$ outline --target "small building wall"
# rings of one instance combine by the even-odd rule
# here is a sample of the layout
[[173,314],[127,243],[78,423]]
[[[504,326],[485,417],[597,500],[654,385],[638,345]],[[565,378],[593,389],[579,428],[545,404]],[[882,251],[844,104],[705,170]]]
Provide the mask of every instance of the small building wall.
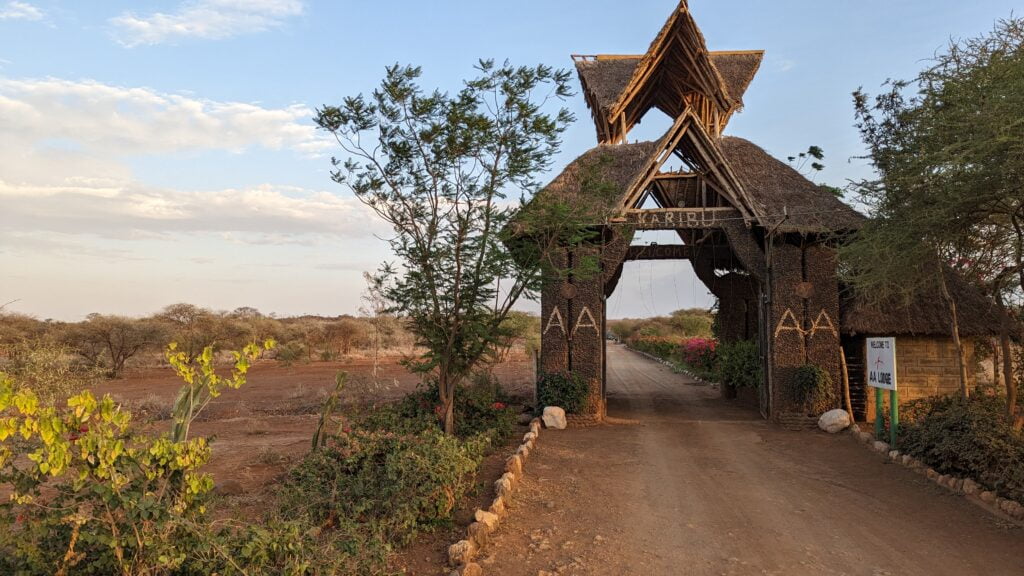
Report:
[[[938,395],[959,394],[959,370],[956,348],[951,337],[917,337],[903,336],[896,339],[897,384],[900,405],[921,398]],[[875,399],[873,389],[866,388],[866,420],[872,423],[875,418]],[[974,342],[963,341],[968,368],[974,365]],[[974,370],[968,369],[968,387],[973,388],[976,383]],[[861,385],[866,387],[866,366],[861,376]],[[888,406],[888,392],[884,405]]]

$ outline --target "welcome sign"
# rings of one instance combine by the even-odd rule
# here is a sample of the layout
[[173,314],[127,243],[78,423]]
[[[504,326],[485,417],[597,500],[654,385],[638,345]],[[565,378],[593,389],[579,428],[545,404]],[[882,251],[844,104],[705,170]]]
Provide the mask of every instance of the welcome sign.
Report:
[[889,390],[897,390],[897,378],[895,356],[895,338],[888,337],[886,338],[867,338],[867,357],[868,385],[872,387]]

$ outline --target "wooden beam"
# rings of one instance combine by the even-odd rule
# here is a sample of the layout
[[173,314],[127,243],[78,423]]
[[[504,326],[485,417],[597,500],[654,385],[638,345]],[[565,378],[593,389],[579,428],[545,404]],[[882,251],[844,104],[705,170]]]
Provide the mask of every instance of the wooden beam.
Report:
[[686,245],[670,244],[668,245],[633,245],[628,247],[625,260],[629,261],[642,260],[668,260],[691,259],[693,255],[691,247]]
[[621,218],[611,219],[610,223],[630,226],[636,229],[643,230],[705,229],[710,228],[721,228],[727,221],[743,220],[742,214],[734,208],[662,208],[658,209],[634,209],[626,210]]
[[729,245],[713,245],[654,244],[650,245],[630,245],[623,260],[628,261],[651,260],[692,260],[698,257],[721,261],[732,257],[732,251]]

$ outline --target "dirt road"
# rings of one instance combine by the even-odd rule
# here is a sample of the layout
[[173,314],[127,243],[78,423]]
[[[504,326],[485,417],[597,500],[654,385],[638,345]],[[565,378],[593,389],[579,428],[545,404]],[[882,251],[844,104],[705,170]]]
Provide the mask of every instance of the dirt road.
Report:
[[487,574],[536,576],[540,573],[610,575],[922,575],[1024,575],[1024,531],[871,452],[846,435],[785,431],[768,426],[752,409],[730,405],[712,389],[615,345],[609,345],[609,417],[636,421],[545,433],[530,460],[516,507],[481,560]]

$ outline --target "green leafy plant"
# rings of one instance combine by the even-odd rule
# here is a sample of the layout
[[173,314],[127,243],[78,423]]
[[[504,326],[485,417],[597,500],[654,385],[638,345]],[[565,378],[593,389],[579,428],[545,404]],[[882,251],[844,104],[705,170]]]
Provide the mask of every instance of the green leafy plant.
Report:
[[348,372],[341,371],[336,374],[335,381],[335,387],[325,400],[321,410],[317,426],[312,441],[312,449],[316,450],[320,447],[325,444],[328,438],[327,429],[329,425],[337,426],[336,434],[342,433],[345,422],[344,418],[335,418],[335,412],[340,400],[340,396],[348,377]]
[[[349,518],[324,535],[304,518],[282,518],[271,514],[256,524],[213,520],[206,510],[214,498],[212,477],[199,471],[212,454],[206,438],[187,438],[177,443],[167,436],[153,437],[132,430],[132,415],[107,396],[97,400],[89,390],[70,397],[64,407],[42,404],[33,390],[16,384],[11,377],[0,372],[0,486],[11,498],[0,504],[0,574],[62,574],[148,576],[180,574],[263,575],[381,574],[389,548],[369,527]],[[186,389],[201,383],[214,393],[229,379],[211,379],[212,353],[204,350],[194,365],[171,351],[180,376],[187,380]],[[236,367],[230,385],[243,385],[246,369]],[[243,365],[258,352],[252,348],[235,355]],[[440,460],[440,468],[453,465],[449,460]]]
[[818,415],[837,406],[838,396],[833,382],[829,373],[817,365],[805,364],[797,369],[793,376],[789,391],[791,401],[807,413],[813,415]]
[[989,489],[997,490],[1001,495],[1024,502],[1024,436],[1005,419],[1006,398],[1002,396],[986,396],[978,395],[968,400],[954,396],[939,396],[920,399],[901,405],[899,443],[901,450],[921,460],[941,473],[974,479]]
[[284,365],[289,366],[293,365],[295,362],[303,360],[306,356],[307,352],[306,348],[301,342],[295,341],[291,341],[279,346],[276,352],[276,359]]
[[0,484],[12,487],[10,501],[0,505],[0,574],[64,572],[73,567],[85,574],[147,574],[167,572],[183,564],[194,525],[204,517],[206,498],[213,485],[210,477],[198,471],[211,455],[208,443],[203,437],[182,442],[134,434],[129,429],[131,414],[120,409],[108,395],[98,400],[88,390],[68,399],[66,410],[41,405],[30,389],[16,387],[7,375],[0,376],[0,442]]
[[590,392],[588,384],[584,379],[575,374],[552,373],[543,375],[537,383],[537,392],[538,408],[553,406],[561,407],[568,413],[578,414],[583,412],[588,405]]
[[[455,428],[456,435],[461,438],[470,438],[480,434],[486,434],[498,440],[508,437],[514,431],[516,424],[516,412],[511,400],[501,389],[495,378],[484,370],[474,374],[469,383],[458,387],[454,405]],[[359,418],[359,426],[373,430],[386,430],[398,432],[417,433],[429,428],[436,427],[443,414],[441,399],[436,381],[430,380],[417,391],[407,395],[398,403],[388,406],[381,406]]]
[[333,529],[345,523],[357,521],[388,543],[405,543],[421,529],[449,520],[459,497],[470,487],[488,441],[484,437],[464,441],[433,428],[412,434],[356,429],[332,437],[326,445],[308,454],[289,474],[282,491],[282,513],[289,518],[304,518],[324,529]]
[[[225,387],[236,389],[245,383],[245,377],[253,361],[257,359],[262,351],[256,344],[249,344],[240,351],[232,351],[235,361],[230,378],[225,378],[216,374],[213,348],[209,345],[192,361],[186,351],[180,351],[175,343],[171,343],[166,352],[168,362],[185,384],[179,392],[173,408],[173,416],[172,441],[181,442],[188,438],[190,425],[207,406],[211,400],[219,396]],[[270,350],[276,345],[271,339],[263,343],[263,349]]]
[[634,349],[665,360],[669,359],[678,351],[679,343],[679,339],[669,337],[665,337],[638,335],[627,340],[627,344]]
[[762,385],[763,379],[763,374],[758,343],[752,339],[732,342],[720,342],[715,349],[716,359],[716,366],[715,371],[720,383],[737,387],[745,387],[756,388]]

